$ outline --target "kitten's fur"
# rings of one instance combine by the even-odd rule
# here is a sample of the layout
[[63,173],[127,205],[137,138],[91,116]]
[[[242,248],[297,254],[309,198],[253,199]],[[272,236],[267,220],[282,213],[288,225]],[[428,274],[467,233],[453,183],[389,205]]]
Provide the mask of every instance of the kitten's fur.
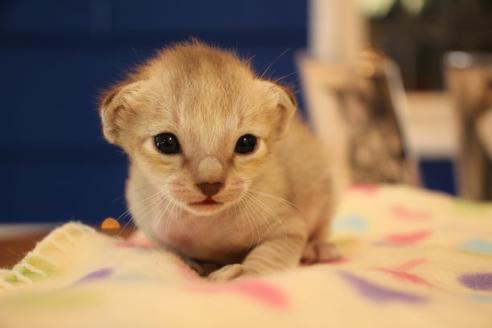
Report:
[[[263,80],[252,72],[248,64],[230,53],[193,41],[165,49],[127,78],[104,94],[100,107],[104,135],[108,141],[122,147],[130,157],[130,171],[126,191],[129,209],[138,227],[150,238],[187,258],[207,263],[216,263],[219,269],[210,274],[210,278],[216,280],[228,280],[244,275],[270,272],[298,265],[302,255],[306,261],[324,260],[333,256],[333,250],[325,240],[328,225],[333,212],[335,201],[329,163],[323,159],[323,151],[295,112],[296,104],[292,95],[274,82]],[[153,136],[169,131],[178,137],[182,150],[182,154],[166,155],[158,152],[153,143]],[[223,205],[189,205],[206,199],[195,184],[203,182],[223,182],[225,186],[213,199]],[[248,133],[258,136],[258,144],[254,153],[243,155],[234,153],[237,138]]]

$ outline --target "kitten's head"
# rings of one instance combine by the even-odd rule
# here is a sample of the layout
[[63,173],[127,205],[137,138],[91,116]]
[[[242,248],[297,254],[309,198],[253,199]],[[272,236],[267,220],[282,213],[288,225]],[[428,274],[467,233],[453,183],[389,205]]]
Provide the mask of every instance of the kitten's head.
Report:
[[248,65],[229,52],[218,50],[197,42],[190,42],[166,49],[139,69],[126,80],[116,85],[103,95],[100,107],[104,135],[109,142],[119,145],[127,152],[132,162],[149,183],[183,208],[198,215],[209,215],[220,211],[240,200],[253,181],[267,164],[274,144],[284,133],[296,107],[294,98],[283,88],[272,82],[261,79],[254,75]]

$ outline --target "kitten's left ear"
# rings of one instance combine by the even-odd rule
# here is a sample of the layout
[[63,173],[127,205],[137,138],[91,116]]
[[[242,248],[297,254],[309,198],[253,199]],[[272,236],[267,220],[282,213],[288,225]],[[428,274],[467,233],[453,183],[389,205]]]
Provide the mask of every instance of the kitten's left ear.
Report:
[[103,94],[100,101],[100,115],[103,129],[103,133],[106,139],[111,143],[121,145],[121,132],[131,116],[135,115],[138,105],[137,97],[144,88],[145,81],[140,80],[138,81],[124,81],[114,86]]
[[266,88],[268,97],[276,103],[275,113],[274,114],[277,124],[277,138],[282,137],[286,131],[293,116],[296,110],[297,106],[297,102],[294,95],[290,89],[286,87],[270,81],[266,81],[262,80],[261,82],[263,87]]

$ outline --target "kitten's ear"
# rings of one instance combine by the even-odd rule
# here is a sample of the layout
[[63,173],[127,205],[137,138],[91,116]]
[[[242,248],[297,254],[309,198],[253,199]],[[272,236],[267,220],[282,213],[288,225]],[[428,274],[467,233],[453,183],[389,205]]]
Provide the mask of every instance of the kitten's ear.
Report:
[[132,105],[134,98],[142,87],[142,81],[137,81],[135,82],[123,82],[116,85],[104,92],[100,98],[99,110],[102,123],[104,137],[111,143],[115,144],[119,144],[120,140],[119,135],[121,130],[124,126],[128,116],[136,112]]
[[276,137],[279,138],[283,136],[286,131],[293,116],[296,110],[297,106],[297,102],[294,95],[290,89],[286,87],[270,81],[266,81],[262,80],[261,82],[263,86],[267,91],[268,98],[272,99],[276,104],[274,115],[276,120],[277,126],[277,131]]

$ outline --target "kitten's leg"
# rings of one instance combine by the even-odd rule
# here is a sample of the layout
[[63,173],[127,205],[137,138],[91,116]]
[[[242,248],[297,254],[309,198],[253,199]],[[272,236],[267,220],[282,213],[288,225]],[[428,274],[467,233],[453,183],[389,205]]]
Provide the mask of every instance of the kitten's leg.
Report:
[[301,262],[308,264],[324,262],[329,262],[340,258],[340,254],[337,248],[333,243],[323,240],[312,240],[307,243],[305,247],[302,255]]
[[318,225],[313,233],[310,237],[304,249],[301,260],[302,263],[310,264],[315,263],[332,261],[340,258],[340,253],[334,244],[328,241],[330,233],[331,221],[334,212],[332,204],[324,204],[318,214]]
[[241,264],[235,264],[227,265],[209,275],[209,279],[216,281],[227,281],[241,276],[258,274],[278,271],[289,268],[294,267],[298,265],[307,239],[304,226],[300,227],[296,224],[299,230],[293,229],[289,232],[284,231],[276,234],[270,237],[252,249]]

